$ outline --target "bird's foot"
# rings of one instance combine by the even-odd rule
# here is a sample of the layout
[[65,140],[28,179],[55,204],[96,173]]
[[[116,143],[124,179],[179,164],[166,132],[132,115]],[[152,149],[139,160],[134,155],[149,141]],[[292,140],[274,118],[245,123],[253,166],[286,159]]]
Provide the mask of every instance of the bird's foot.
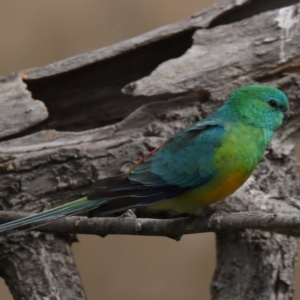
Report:
[[187,221],[191,222],[195,220],[196,219],[208,219],[213,215],[219,212],[215,208],[209,207],[204,207],[199,213],[195,214],[191,214],[187,216]]
[[203,209],[200,215],[204,217],[203,218],[207,219],[211,217],[214,214],[218,213],[219,211],[216,209],[212,207],[209,206],[204,208]]
[[124,218],[137,218],[134,212],[130,209],[129,208],[126,212],[119,216],[119,218],[123,219]]

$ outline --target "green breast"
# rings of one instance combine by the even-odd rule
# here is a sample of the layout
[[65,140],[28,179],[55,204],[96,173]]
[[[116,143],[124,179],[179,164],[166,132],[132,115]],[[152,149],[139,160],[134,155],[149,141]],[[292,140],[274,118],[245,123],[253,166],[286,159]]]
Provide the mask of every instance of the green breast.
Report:
[[222,146],[216,150],[215,155],[214,164],[217,170],[222,173],[225,172],[239,172],[252,173],[252,172],[261,159],[268,144],[272,136],[272,132],[258,127],[246,125],[242,123],[237,124],[230,124],[226,125],[226,130],[221,142]]

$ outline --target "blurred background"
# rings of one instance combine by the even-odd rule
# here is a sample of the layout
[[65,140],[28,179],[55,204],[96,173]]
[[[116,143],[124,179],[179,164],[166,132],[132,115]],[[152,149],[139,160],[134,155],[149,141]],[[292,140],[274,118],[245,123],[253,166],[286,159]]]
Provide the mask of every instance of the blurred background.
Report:
[[[215,0],[91,0],[37,1],[0,0],[0,35],[1,39],[0,56],[0,76],[7,75],[12,72],[43,65],[120,41],[146,32],[161,26],[187,18],[192,14],[216,2]],[[177,300],[209,300],[209,286],[215,264],[215,243],[213,234],[199,234],[191,236],[184,236],[180,242],[162,238],[119,236],[110,236],[103,239],[99,237],[79,236],[79,243],[73,244],[73,250],[86,292],[89,300],[107,299],[156,300],[170,299]],[[2,279],[0,285],[0,300],[12,300],[11,296]],[[300,299],[300,295],[298,291],[293,299]],[[300,273],[297,277],[300,281]]]

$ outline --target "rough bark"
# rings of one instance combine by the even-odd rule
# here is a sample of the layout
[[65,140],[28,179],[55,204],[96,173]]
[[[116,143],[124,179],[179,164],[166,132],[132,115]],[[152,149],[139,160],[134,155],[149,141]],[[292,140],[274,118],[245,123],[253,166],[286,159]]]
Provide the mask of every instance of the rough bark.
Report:
[[0,263],[1,267],[0,274],[5,280],[15,300],[16,299],[85,299],[85,295],[73,258],[71,248],[71,238],[50,234],[42,234],[37,233],[18,236],[9,239],[8,245],[3,242],[0,245]]
[[[3,210],[35,212],[75,199],[85,194],[94,180],[127,170],[136,159],[163,142],[175,132],[214,110],[224,101],[227,94],[235,88],[246,83],[261,83],[274,85],[286,92],[291,102],[291,118],[285,127],[277,134],[269,148],[261,165],[245,186],[234,195],[216,206],[225,211],[263,210],[269,212],[280,210],[288,200],[289,205],[284,212],[288,213],[298,206],[299,190],[294,149],[299,130],[299,97],[300,77],[298,73],[300,64],[299,49],[299,5],[279,8],[299,1],[265,0],[232,1],[228,0],[194,16],[189,20],[165,27],[122,43],[47,66],[43,68],[20,72],[0,82],[1,129],[13,117],[3,113],[2,104],[6,105],[8,99],[22,99],[13,111],[19,116],[26,115],[27,105],[34,111],[26,121],[17,122],[16,130],[3,132],[0,144],[0,205]],[[293,287],[293,275],[296,258],[297,242],[295,238],[280,234],[262,232],[257,229],[218,234],[218,263],[212,286],[212,299],[292,299]],[[40,299],[44,296],[55,299],[83,299],[84,295],[77,272],[70,253],[69,237],[27,232],[17,236],[0,238],[0,273],[4,277],[16,299]],[[32,99],[38,99],[44,103],[47,110],[39,103]],[[28,91],[33,95],[31,100]]]

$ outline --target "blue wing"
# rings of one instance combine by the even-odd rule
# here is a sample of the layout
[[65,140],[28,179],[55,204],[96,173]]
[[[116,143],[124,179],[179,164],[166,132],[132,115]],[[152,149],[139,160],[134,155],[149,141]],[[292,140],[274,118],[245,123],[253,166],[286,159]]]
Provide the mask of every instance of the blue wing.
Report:
[[100,208],[101,212],[114,211],[124,208],[134,207],[148,205],[165,199],[172,198],[190,189],[205,183],[213,177],[216,173],[213,162],[215,150],[221,146],[221,142],[225,129],[222,123],[209,120],[196,123],[178,133],[134,168],[128,175],[123,175],[98,181],[94,184],[94,189],[88,196],[88,200],[101,200],[105,199],[105,203]]
[[204,183],[215,175],[216,171],[213,164],[215,150],[221,146],[221,141],[225,130],[223,125],[215,124],[207,124],[203,122],[202,124],[196,124],[177,134],[132,171],[129,176],[130,180],[141,183],[147,186],[157,186],[174,185],[181,188],[194,187]]

